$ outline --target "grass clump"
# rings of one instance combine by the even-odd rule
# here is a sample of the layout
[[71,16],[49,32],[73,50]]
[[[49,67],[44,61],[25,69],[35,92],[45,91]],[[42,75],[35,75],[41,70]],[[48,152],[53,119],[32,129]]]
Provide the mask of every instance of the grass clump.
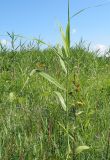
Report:
[[[110,65],[108,58],[98,57],[94,54],[86,50],[77,47],[73,48],[70,48],[70,54],[68,70],[68,81],[66,81],[67,73],[62,68],[59,57],[55,55],[53,49],[47,49],[43,51],[32,50],[28,51],[22,51],[17,53],[12,64],[13,52],[0,54],[1,63],[0,74],[0,94],[1,92],[0,101],[0,158],[5,160],[6,159],[53,159],[59,160],[68,159],[77,159],[81,160],[86,159],[106,159],[106,156],[109,156],[109,138],[107,138],[109,133],[109,120],[110,114],[109,110],[110,92],[110,75],[109,71]],[[84,149],[88,149],[89,146],[89,150],[79,153]],[[65,87],[63,91],[59,86]],[[37,73],[32,74],[33,69]],[[66,88],[68,84],[68,93]],[[24,85],[28,78],[28,82]],[[76,154],[76,150],[79,154]],[[51,75],[52,79],[49,76]]]

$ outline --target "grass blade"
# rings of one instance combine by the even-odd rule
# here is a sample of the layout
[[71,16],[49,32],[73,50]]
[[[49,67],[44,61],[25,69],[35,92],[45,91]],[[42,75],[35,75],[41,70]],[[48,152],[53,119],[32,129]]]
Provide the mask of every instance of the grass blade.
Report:
[[76,148],[75,153],[78,154],[79,154],[85,150],[87,150],[91,147],[85,146],[80,146]]
[[67,70],[63,57],[62,59],[63,56],[62,49],[59,45],[58,47],[57,45],[58,55],[60,62],[62,68],[65,73],[67,74]]
[[70,48],[70,1],[68,0],[68,23],[66,29],[66,41],[68,49]]
[[55,92],[55,93],[58,97],[61,103],[63,110],[66,111],[67,107],[65,103],[64,99],[61,94],[60,92],[56,91]]
[[65,34],[61,25],[59,25],[60,32],[62,37],[63,45],[65,52],[65,53],[68,58],[68,51],[67,47],[66,38]]
[[62,66],[62,68],[67,75],[67,69],[63,60],[59,57],[61,66]]
[[46,73],[42,72],[39,72],[39,74],[53,84],[60,89],[65,91],[65,88],[58,82],[56,81],[58,80],[56,80],[52,77]]
[[82,9],[77,12],[72,16],[71,15],[71,19],[76,16],[85,11],[86,10],[99,7],[109,4],[110,2],[105,2],[107,3],[104,3],[97,5],[87,7]]

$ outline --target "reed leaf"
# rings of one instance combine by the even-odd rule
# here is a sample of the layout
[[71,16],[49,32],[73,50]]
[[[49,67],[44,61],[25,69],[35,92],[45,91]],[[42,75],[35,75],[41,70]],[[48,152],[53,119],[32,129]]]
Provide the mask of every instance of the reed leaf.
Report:
[[79,154],[85,150],[87,150],[91,147],[89,147],[85,145],[84,146],[80,146],[76,148],[75,153],[75,154]]
[[63,110],[66,111],[67,107],[65,103],[64,99],[60,92],[56,91],[55,92],[55,93],[58,97],[61,103]]
[[58,82],[56,81],[58,80],[56,80],[52,77],[46,73],[42,72],[38,72],[39,74],[40,75],[46,79],[60,89],[65,91],[65,88]]

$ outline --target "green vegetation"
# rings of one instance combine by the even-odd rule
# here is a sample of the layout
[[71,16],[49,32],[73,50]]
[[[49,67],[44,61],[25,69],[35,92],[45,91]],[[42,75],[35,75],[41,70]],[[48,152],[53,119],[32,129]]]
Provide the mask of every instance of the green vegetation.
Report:
[[[50,159],[54,160],[72,159],[74,153],[74,149],[79,146],[90,146],[89,150],[83,152],[77,155],[75,159],[86,160],[97,160],[106,159],[109,140],[108,139],[109,132],[110,106],[110,59],[105,57],[98,57],[94,54],[83,47],[78,46],[70,49],[70,56],[68,70],[68,93],[59,88],[59,82],[65,89],[67,82],[67,76],[61,66],[59,57],[54,53],[53,49],[57,52],[57,48],[46,49],[42,51],[33,49],[31,50],[23,50],[19,52],[1,52],[0,57],[0,94],[1,92],[0,101],[0,159],[4,160],[13,159],[40,159]],[[49,81],[39,74],[45,72],[58,80],[55,84]],[[62,95],[62,103],[60,103],[59,98],[61,101],[59,93]],[[33,69],[36,69],[36,73],[32,73]],[[66,103],[66,93],[68,97],[68,99]]]
[[110,160],[110,133],[109,129],[110,127],[109,123],[110,115],[110,57],[108,56],[98,57],[97,54],[84,47],[83,43],[80,43],[74,47],[70,47],[70,25],[69,6],[68,9],[68,25],[67,23],[66,33],[64,33],[62,27],[59,27],[61,32],[63,43],[63,48],[59,44],[51,48],[48,44],[48,48],[41,50],[39,47],[40,44],[45,44],[44,42],[34,39],[38,46],[29,45],[32,47],[30,48],[25,46],[20,43],[19,50],[15,47],[16,37],[13,33],[9,35],[12,41],[12,50],[10,51],[1,45],[0,58],[0,94],[1,92],[0,101],[0,159],[3,160]]

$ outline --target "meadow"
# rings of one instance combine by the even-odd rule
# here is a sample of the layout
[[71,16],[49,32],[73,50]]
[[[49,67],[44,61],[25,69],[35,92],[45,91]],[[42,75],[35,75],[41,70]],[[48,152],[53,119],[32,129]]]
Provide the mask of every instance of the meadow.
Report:
[[[59,26],[63,42],[63,46],[57,45],[52,47],[40,40],[34,38],[35,45],[32,43],[26,46],[20,43],[19,46],[19,50],[14,45],[16,38],[13,33],[8,35],[10,36],[12,46],[10,50],[0,44],[0,160],[110,160],[110,55],[106,56],[106,55],[99,57],[98,52],[92,51],[81,42],[72,48],[70,42],[70,28],[69,7],[68,9],[68,21],[66,31],[64,34],[62,27]],[[40,49],[39,44],[47,45],[46,49]]]

